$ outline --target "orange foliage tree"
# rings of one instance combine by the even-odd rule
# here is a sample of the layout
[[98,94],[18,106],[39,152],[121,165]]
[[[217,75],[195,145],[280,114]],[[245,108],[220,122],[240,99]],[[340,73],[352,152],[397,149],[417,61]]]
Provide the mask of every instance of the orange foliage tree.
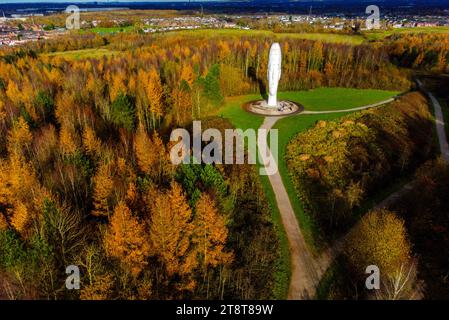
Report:
[[[192,248],[190,239],[193,233],[193,226],[191,222],[192,212],[187,202],[187,200],[180,186],[175,182],[173,182],[169,191],[165,194],[159,194],[155,197],[153,206],[151,209],[150,234],[152,253],[157,256],[164,265],[168,275],[172,276],[176,274],[189,277],[197,265],[194,252]],[[192,281],[188,281],[187,287],[192,289],[194,284]]]
[[199,260],[200,260],[203,270],[205,270],[209,267],[216,267],[217,265],[230,263],[232,259],[232,254],[224,250],[228,235],[228,231],[224,219],[220,214],[217,209],[214,202],[208,194],[202,194],[196,206],[195,215],[193,222],[194,226],[194,236],[193,241],[197,247]]
[[150,247],[148,242],[148,238],[143,224],[139,222],[137,218],[133,216],[130,210],[125,204],[124,202],[120,202],[116,207],[110,221],[108,229],[105,235],[105,248],[108,255],[114,258],[118,259],[123,269],[129,272],[133,277],[137,277],[146,265]]

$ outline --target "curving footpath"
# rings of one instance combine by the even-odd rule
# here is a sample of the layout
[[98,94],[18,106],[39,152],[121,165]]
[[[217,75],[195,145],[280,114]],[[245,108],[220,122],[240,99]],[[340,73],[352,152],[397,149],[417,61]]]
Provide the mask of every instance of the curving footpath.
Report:
[[[318,258],[314,257],[308,248],[301,231],[281,176],[277,169],[275,175],[269,175],[269,180],[275,194],[276,201],[287,236],[289,242],[291,257],[291,280],[288,295],[288,299],[294,300],[307,299],[312,299],[315,297],[316,289],[322,276],[336,256],[341,252],[346,236],[338,240]],[[436,123],[441,152],[444,159],[449,162],[449,147],[444,128],[444,121],[440,105],[433,95],[422,88],[418,79],[418,84],[425,93],[427,93],[431,100],[435,110]],[[357,111],[381,106],[394,101],[395,97],[378,103],[350,109],[343,110],[321,111],[305,111],[301,114],[321,114]],[[272,128],[278,120],[286,117],[265,117],[263,124],[260,128],[268,130]],[[398,191],[394,193],[376,206],[384,206],[391,201],[410,188],[409,184]],[[269,156],[272,158],[271,151],[268,149]]]
[[449,146],[445,130],[445,124],[441,106],[437,99],[436,99],[432,93],[425,89],[421,81],[418,78],[416,81],[421,91],[427,95],[430,99],[434,107],[434,113],[437,132],[439,143],[441,154],[444,161],[449,162]]

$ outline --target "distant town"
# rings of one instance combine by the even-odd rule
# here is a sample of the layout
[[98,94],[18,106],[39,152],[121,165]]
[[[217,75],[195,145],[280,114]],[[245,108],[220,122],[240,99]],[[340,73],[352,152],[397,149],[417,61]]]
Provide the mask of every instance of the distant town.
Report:
[[[202,13],[169,17],[151,16],[143,18],[137,23],[128,21],[124,19],[113,19],[105,21],[99,19],[81,20],[80,27],[84,30],[101,27],[105,25],[119,28],[113,32],[120,32],[122,28],[134,27],[144,33],[151,33],[166,32],[178,30],[207,29],[217,29],[228,28],[249,30],[261,25],[269,27],[276,25],[283,27],[310,26],[325,30],[341,31],[354,29],[358,22],[360,31],[367,30],[363,23],[369,15],[345,17],[341,14],[310,14],[295,15],[279,14],[247,14],[243,15],[229,14],[214,14],[206,15]],[[0,46],[16,46],[31,41],[39,41],[64,35],[68,30],[63,26],[58,26],[35,21],[41,19],[45,14],[13,14],[7,17],[3,14],[0,18]],[[449,13],[447,9],[442,15],[408,15],[404,14],[394,15],[386,15],[381,18],[381,29],[390,29],[449,26]]]

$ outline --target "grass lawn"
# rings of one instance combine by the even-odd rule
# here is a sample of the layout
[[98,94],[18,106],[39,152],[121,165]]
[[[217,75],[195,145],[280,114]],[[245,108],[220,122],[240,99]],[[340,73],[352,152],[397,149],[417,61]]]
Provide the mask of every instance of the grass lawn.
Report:
[[94,48],[92,49],[85,49],[69,51],[56,52],[45,54],[47,56],[60,56],[67,59],[71,59],[76,60],[90,58],[101,58],[104,56],[110,56],[115,54],[119,54],[119,52],[110,50],[105,48]]
[[318,88],[313,90],[292,92],[283,92],[279,93],[279,98],[282,99],[291,100],[302,104],[305,108],[305,110],[313,111],[334,110],[343,110],[368,105],[388,99],[400,93],[399,92],[382,90],[368,89],[336,88]]
[[94,32],[100,34],[108,34],[124,32],[130,32],[135,30],[135,27],[133,26],[127,26],[123,27],[117,26],[113,26],[115,27],[97,27],[89,29],[82,30],[79,32]]
[[228,119],[233,123],[235,127],[240,129],[245,130],[250,128],[255,129],[259,128],[262,124],[264,120],[264,117],[252,114],[245,111],[241,107],[245,102],[262,98],[259,94],[253,94],[251,95],[239,96],[226,98],[225,102],[225,106],[218,110],[217,115],[221,116]]
[[273,31],[263,30],[251,30],[229,29],[198,29],[196,30],[190,30],[172,31],[168,33],[164,33],[161,35],[168,34],[176,34],[182,36],[194,35],[196,36],[200,35],[208,38],[216,36],[230,36],[267,37],[273,38],[275,40],[280,40],[288,38],[295,39],[320,40],[320,41],[330,43],[336,43],[356,45],[362,44],[365,40],[363,36],[357,35],[336,34],[330,33],[274,33]]
[[[386,100],[398,94],[400,92],[369,89],[335,88],[318,88],[314,90],[290,92],[279,92],[279,99],[291,100],[302,104],[306,110],[312,111],[335,110],[340,110],[349,109],[362,106],[367,105]],[[245,130],[249,128],[258,128],[263,122],[263,117],[245,112],[241,107],[243,103],[253,100],[262,99],[259,94],[252,94],[243,96],[231,97],[226,99],[225,106],[216,113],[219,115],[231,119],[236,127]],[[300,115],[301,118],[307,115]]]
[[365,38],[370,41],[377,40],[382,40],[385,38],[394,34],[415,33],[449,33],[449,27],[428,27],[406,28],[400,28],[392,30],[387,30],[369,31],[364,33]]

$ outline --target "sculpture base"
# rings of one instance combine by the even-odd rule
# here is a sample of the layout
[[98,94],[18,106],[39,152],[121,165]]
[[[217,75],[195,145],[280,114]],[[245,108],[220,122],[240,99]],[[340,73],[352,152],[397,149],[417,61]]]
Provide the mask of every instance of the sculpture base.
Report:
[[267,101],[263,100],[257,100],[255,101],[251,101],[243,105],[243,108],[248,112],[260,115],[267,116],[283,116],[295,114],[302,112],[304,109],[304,107],[294,102],[286,100],[278,101],[277,106],[273,107],[268,105]]

